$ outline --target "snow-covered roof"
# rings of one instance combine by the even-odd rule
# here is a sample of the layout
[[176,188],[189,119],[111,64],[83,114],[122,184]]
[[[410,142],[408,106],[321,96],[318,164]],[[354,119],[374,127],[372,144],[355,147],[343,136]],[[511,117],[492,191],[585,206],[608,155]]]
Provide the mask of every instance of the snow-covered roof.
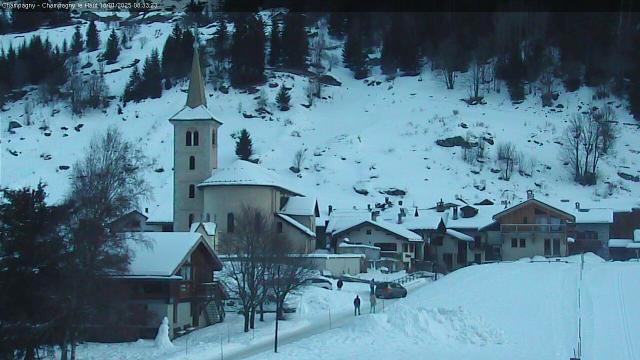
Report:
[[341,242],[338,246],[338,247],[349,248],[367,248],[375,250],[379,250],[381,249],[380,247],[363,244],[353,244],[346,242]]
[[593,208],[589,209],[583,209],[572,211],[576,218],[576,223],[606,223],[610,224],[613,223],[613,209],[607,208]]
[[213,121],[221,125],[223,124],[203,105],[200,105],[194,108],[185,105],[183,108],[170,118],[170,121],[181,121],[204,120],[208,120]]
[[439,224],[442,219],[444,213],[429,209],[418,209],[418,217],[415,216],[415,209],[407,209],[407,213],[403,220],[403,224],[407,229],[422,230],[433,230],[437,229]]
[[334,235],[345,232],[354,227],[367,223],[373,226],[378,227],[399,236],[404,238],[409,241],[422,241],[421,236],[409,230],[403,226],[405,224],[396,224],[389,221],[381,220],[372,221],[370,218],[362,218],[363,215],[355,216],[347,216],[343,217],[337,216],[332,216],[327,229],[328,232]]
[[495,205],[488,205],[474,206],[479,211],[472,217],[464,218],[460,209],[458,211],[458,218],[453,220],[452,210],[447,210],[448,216],[444,218],[447,228],[470,229],[480,229],[494,223],[493,216],[503,210],[504,210],[504,205],[499,204]]
[[298,216],[315,216],[316,199],[312,197],[300,196],[298,197],[290,197],[281,211],[282,214]]
[[456,231],[452,229],[446,229],[446,234],[463,241],[472,242],[474,241],[473,237],[470,236],[460,232]]
[[634,241],[630,240],[632,239],[609,239],[608,244],[609,247],[612,248],[625,248]]
[[293,226],[307,235],[313,237],[315,237],[315,233],[312,231],[310,229],[294,219],[286,215],[279,213],[276,215],[281,218]]
[[361,258],[366,256],[363,254],[333,254],[315,253],[312,253],[308,254],[302,255],[309,258],[323,258],[327,259],[334,258]]
[[190,228],[190,232],[196,232],[199,226],[202,225],[207,235],[215,235],[216,231],[216,223],[212,222],[194,222],[196,223],[192,223]]
[[227,167],[214,170],[212,176],[202,182],[198,187],[213,186],[235,186],[240,185],[269,186],[275,187],[297,195],[302,195],[299,191],[294,189],[288,182],[277,174],[261,166],[248,161],[236,160]]
[[144,276],[161,277],[168,277],[173,276],[183,262],[202,239],[202,235],[198,233],[188,232],[141,232],[139,233],[128,233],[124,234],[127,245],[130,251],[131,260],[128,273],[122,275],[127,276],[146,277]]

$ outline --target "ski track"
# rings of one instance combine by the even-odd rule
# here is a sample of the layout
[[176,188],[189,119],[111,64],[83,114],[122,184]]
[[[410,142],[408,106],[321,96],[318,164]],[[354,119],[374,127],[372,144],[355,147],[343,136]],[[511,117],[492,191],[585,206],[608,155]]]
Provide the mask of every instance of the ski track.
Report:
[[633,345],[631,340],[631,336],[629,328],[628,318],[626,308],[626,304],[624,296],[624,291],[622,277],[623,279],[623,271],[621,268],[617,276],[617,291],[619,307],[619,311],[623,328],[623,329],[627,351],[629,355],[629,360],[635,360]]

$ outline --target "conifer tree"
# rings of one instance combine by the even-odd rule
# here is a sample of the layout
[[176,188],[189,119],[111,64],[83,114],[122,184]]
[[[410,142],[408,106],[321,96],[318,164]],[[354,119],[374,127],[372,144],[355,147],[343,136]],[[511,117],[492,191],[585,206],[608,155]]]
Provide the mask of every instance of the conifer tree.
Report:
[[115,63],[120,53],[119,40],[114,28],[112,31],[107,41],[106,48],[103,54],[103,57],[107,62],[109,64]]
[[304,23],[305,18],[301,13],[289,12],[285,18],[284,28],[282,36],[283,64],[286,66],[299,69],[306,67],[306,59],[308,52],[308,41]]
[[344,46],[342,55],[343,57],[343,61],[348,68],[354,72],[354,77],[357,79],[362,79],[368,75],[368,70],[366,62],[366,54],[363,46],[362,37],[360,32],[359,19],[354,18],[349,25],[349,31]]
[[81,32],[80,31],[80,27],[76,25],[75,30],[75,31],[72,38],[71,49],[72,54],[74,55],[78,55],[82,51],[84,47],[84,43]]
[[222,18],[219,23],[216,31],[214,34],[214,45],[215,55],[216,59],[221,60],[226,59],[227,53],[226,45],[229,36],[227,28],[227,24],[224,18]]
[[124,90],[123,99],[125,103],[129,101],[134,101],[136,102],[142,99],[140,92],[140,86],[142,79],[137,65],[134,66]]
[[283,85],[280,86],[280,89],[276,97],[276,101],[280,110],[283,111],[288,111],[290,107],[290,103],[291,97],[289,93],[289,90]]
[[264,55],[265,39],[264,26],[261,20],[255,15],[244,17],[239,17],[235,23],[235,31],[233,35],[233,43],[231,47],[231,65],[230,78],[232,86],[237,87],[242,87],[255,85],[264,82],[265,53]]
[[271,25],[270,41],[269,64],[273,67],[280,65],[282,56],[282,41],[280,32],[280,28],[279,24],[276,19],[273,19]]
[[86,45],[89,52],[94,51],[98,49],[100,44],[100,41],[96,25],[94,21],[91,21],[89,24],[86,35]]
[[246,129],[242,129],[239,137],[236,143],[236,147],[235,152],[238,157],[242,160],[250,160],[253,154],[252,141],[249,133]]
[[142,76],[141,89],[143,98],[159,98],[162,93],[162,77],[160,61],[157,49],[154,49],[151,54],[150,57],[146,58],[143,68]]

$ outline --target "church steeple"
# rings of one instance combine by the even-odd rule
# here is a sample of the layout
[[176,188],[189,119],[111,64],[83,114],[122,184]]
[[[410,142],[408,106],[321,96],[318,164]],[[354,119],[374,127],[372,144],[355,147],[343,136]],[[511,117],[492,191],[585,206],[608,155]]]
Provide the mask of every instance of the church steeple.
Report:
[[201,105],[205,107],[207,106],[205,93],[204,88],[204,82],[202,76],[199,60],[199,56],[197,46],[194,49],[193,54],[192,67],[188,92],[188,96],[186,105],[191,108],[195,108]]

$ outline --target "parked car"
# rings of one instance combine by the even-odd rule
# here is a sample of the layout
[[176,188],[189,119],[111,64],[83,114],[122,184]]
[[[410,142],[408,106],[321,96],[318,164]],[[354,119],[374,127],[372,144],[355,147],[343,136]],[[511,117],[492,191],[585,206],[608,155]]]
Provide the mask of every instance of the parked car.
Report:
[[304,281],[304,285],[309,286],[314,286],[330,290],[332,290],[333,287],[331,281],[327,280],[328,279],[316,278],[311,278]]
[[407,291],[403,286],[397,283],[389,282],[378,282],[375,291],[375,297],[380,298],[386,299],[395,298],[406,297]]

